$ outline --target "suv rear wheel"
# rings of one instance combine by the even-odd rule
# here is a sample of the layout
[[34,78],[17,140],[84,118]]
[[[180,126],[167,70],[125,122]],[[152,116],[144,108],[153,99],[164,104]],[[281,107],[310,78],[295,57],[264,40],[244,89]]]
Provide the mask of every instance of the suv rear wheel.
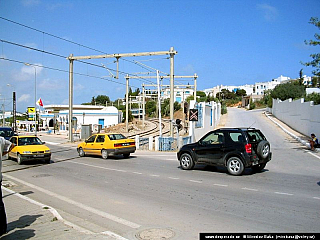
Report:
[[244,166],[241,160],[237,157],[232,157],[228,159],[227,164],[227,169],[230,174],[233,175],[237,176],[242,174],[244,170]]
[[183,153],[180,157],[180,165],[183,170],[189,170],[193,169],[194,165],[194,162],[190,154],[186,153]]
[[265,159],[269,156],[270,150],[270,145],[268,141],[262,140],[264,141],[259,142],[258,146],[257,147],[257,153],[259,157],[259,158],[264,159]]

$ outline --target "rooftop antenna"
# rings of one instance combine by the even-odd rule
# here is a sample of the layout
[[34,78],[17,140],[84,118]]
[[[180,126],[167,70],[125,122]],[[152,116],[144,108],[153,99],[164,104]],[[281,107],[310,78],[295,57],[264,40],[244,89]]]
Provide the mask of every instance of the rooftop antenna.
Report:
[[251,128],[256,122],[256,121],[252,123],[248,128]]

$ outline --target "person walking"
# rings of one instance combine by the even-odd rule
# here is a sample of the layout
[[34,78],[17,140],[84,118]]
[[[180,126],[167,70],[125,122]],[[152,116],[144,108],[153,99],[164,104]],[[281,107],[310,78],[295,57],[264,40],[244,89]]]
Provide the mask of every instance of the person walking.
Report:
[[[11,142],[0,136],[0,189],[2,184],[2,159],[4,155],[11,151],[14,146]],[[1,188],[0,190],[0,236],[6,233],[7,231],[7,222],[5,208],[2,197],[2,190]]]

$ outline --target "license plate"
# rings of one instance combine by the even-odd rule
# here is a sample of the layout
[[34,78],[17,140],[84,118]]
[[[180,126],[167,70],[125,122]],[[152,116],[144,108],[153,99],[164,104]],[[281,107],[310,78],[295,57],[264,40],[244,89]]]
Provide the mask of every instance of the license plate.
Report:
[[33,157],[38,157],[39,158],[44,157],[43,153],[42,155],[33,155]]
[[127,143],[123,143],[122,146],[129,146],[131,144]]

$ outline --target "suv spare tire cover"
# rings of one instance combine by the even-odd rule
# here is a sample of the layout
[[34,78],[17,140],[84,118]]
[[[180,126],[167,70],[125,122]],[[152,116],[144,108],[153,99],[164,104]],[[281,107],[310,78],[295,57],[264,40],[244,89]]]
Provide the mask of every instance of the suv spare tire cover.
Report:
[[269,156],[270,150],[270,143],[268,141],[264,140],[260,142],[259,143],[257,147],[257,153],[260,158],[265,159]]

